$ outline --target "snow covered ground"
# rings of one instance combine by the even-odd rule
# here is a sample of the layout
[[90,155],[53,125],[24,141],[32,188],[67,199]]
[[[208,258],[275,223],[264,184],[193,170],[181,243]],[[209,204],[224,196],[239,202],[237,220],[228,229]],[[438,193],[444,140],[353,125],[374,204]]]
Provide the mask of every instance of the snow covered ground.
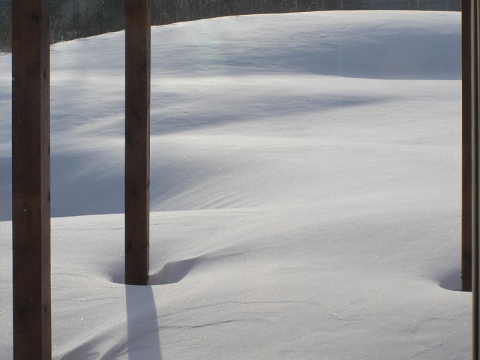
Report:
[[[470,359],[471,350],[471,295],[457,291],[460,285],[460,13],[366,11],[244,16],[175,24],[152,29],[151,171],[151,287],[124,286],[123,281],[123,83],[124,34],[120,32],[54,45],[51,52],[52,224],[52,296],[54,359],[357,359]],[[0,56],[0,359],[12,359],[11,278],[11,120],[11,56]]]

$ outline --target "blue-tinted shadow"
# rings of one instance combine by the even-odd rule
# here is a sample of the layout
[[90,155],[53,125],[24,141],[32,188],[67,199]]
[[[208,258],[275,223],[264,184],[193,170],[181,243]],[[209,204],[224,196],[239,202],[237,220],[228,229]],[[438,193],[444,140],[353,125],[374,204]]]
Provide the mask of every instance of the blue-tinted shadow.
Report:
[[154,295],[151,286],[126,285],[126,300],[127,322],[127,348],[129,360],[158,360],[162,359],[158,325],[157,320],[157,313]]

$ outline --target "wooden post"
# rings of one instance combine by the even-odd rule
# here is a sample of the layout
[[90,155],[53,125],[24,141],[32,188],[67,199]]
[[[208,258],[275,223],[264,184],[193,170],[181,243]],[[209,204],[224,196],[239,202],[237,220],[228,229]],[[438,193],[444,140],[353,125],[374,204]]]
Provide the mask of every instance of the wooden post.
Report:
[[479,52],[480,27],[479,20],[479,7],[478,0],[471,0],[471,44],[472,54],[471,58],[472,66],[472,73],[471,77],[472,81],[472,92],[471,96],[472,102],[472,169],[472,182],[473,186],[472,195],[472,238],[473,260],[473,289],[472,293],[473,297],[473,317],[472,321],[473,327],[472,331],[473,335],[473,347],[472,352],[474,360],[478,360],[480,356],[479,345],[480,328],[479,298],[480,282],[479,269],[480,254],[479,241],[479,165],[478,143],[479,137],[479,94],[480,96],[479,85],[480,65],[478,62],[480,57]]
[[125,93],[126,98],[125,107],[126,116],[125,165],[125,284],[144,285],[148,284],[149,258],[149,203],[150,167],[150,57],[151,6],[150,0],[125,0],[125,26],[126,30],[125,39],[126,52],[125,71],[126,88]]
[[472,230],[473,218],[472,205],[473,177],[472,169],[473,165],[472,152],[472,67],[472,53],[471,18],[472,14],[471,9],[471,0],[464,0],[462,3],[462,223],[461,227],[462,233],[462,251],[461,255],[462,291],[472,291]]
[[12,179],[13,260],[13,325],[14,355],[15,359],[51,359],[51,311],[50,204],[50,119],[49,0],[14,0],[12,6],[12,135]]

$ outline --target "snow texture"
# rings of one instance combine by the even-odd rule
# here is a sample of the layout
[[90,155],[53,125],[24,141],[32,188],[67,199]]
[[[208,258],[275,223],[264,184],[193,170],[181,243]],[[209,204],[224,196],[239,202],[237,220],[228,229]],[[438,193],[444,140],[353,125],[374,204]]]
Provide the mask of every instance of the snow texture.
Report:
[[[461,127],[460,14],[451,12],[351,11],[229,17],[152,28],[151,146],[151,286],[127,286],[123,285],[124,32],[117,32],[51,46],[52,296],[54,360],[97,359],[365,359],[469,359],[471,352],[471,294],[460,292],[460,135]],[[11,189],[11,55],[0,56],[0,359],[12,359]]]

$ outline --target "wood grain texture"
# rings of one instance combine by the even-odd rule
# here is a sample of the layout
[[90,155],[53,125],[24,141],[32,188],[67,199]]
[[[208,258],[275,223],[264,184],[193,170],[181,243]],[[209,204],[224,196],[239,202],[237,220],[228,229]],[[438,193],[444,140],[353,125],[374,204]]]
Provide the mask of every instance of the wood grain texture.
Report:
[[14,331],[14,359],[51,359],[51,302],[50,217],[50,107],[49,0],[15,0],[12,5],[12,70],[13,74],[12,95],[12,175],[13,265],[13,309]]
[[148,284],[149,258],[149,232],[150,160],[150,66],[151,40],[151,9],[150,0],[125,0],[125,19],[126,31],[125,42],[126,50],[125,69],[126,89],[125,110],[126,114],[125,147],[125,283],[133,285],[144,285]]

